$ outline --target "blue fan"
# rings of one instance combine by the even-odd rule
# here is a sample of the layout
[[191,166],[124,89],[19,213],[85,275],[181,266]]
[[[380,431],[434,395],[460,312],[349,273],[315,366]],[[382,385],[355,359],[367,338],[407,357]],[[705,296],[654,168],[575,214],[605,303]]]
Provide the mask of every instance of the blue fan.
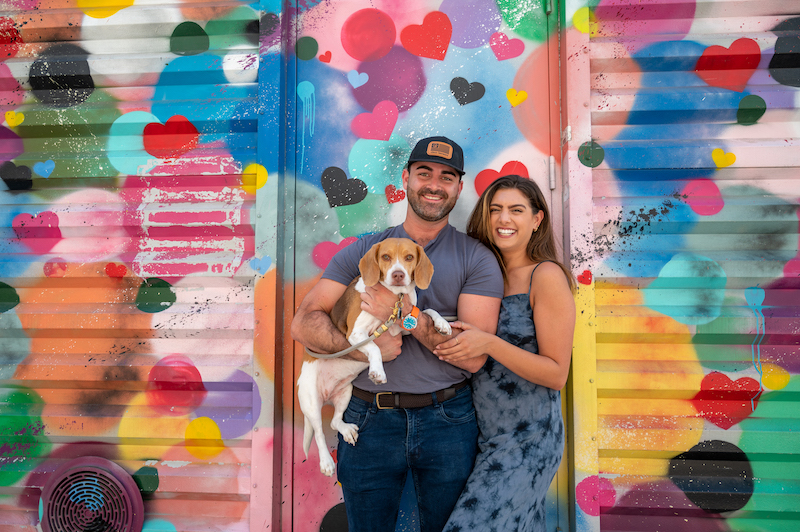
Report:
[[141,494],[135,481],[126,471],[114,462],[98,457],[84,457],[70,461],[58,468],[48,480],[42,491],[41,522],[43,532],[141,532],[144,520],[143,502]]

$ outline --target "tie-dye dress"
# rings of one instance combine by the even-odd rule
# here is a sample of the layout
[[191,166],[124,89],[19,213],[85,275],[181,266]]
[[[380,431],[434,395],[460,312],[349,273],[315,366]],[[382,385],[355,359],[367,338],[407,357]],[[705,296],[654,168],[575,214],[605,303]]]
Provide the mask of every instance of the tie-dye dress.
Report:
[[[473,471],[445,528],[445,532],[501,531],[530,532],[545,531],[545,496],[560,463],[564,448],[564,430],[561,411],[560,392],[525,380],[490,357],[485,366],[473,376],[473,396],[480,430],[479,451]],[[538,349],[529,294],[507,295],[502,301],[497,332],[499,338],[536,354]]]

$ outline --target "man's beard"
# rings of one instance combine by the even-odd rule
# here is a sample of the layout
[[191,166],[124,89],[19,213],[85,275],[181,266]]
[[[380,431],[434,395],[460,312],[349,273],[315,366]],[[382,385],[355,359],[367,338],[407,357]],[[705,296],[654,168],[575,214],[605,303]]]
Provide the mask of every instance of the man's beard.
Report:
[[[409,188],[407,194],[409,204],[414,212],[422,219],[426,221],[433,222],[439,221],[446,217],[452,210],[455,207],[457,196],[450,199],[446,193],[442,192],[433,192],[423,187],[418,193]],[[438,196],[444,199],[443,203],[436,205],[427,204],[421,196],[428,194]]]

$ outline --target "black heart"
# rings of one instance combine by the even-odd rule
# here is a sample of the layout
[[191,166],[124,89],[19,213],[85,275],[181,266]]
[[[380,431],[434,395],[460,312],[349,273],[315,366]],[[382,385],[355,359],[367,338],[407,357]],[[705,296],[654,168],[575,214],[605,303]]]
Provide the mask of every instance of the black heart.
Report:
[[481,99],[485,93],[485,88],[481,83],[477,82],[469,83],[465,78],[457,77],[452,79],[450,86],[451,91],[460,105],[465,105]]
[[12,161],[6,161],[0,168],[0,177],[6,184],[9,190],[27,190],[32,188],[32,173],[30,168],[26,166],[16,166]]
[[356,178],[348,179],[346,173],[341,169],[337,167],[330,167],[323,171],[321,178],[321,185],[326,194],[330,207],[336,207],[356,204],[363,200],[367,194],[367,185],[362,181]]

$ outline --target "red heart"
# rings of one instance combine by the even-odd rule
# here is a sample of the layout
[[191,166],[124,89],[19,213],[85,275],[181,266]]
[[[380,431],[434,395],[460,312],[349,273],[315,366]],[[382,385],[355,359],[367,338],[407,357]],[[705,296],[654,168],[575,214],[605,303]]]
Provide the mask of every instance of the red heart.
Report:
[[61,240],[62,236],[59,226],[59,218],[54,212],[46,211],[35,216],[27,213],[22,213],[18,215],[13,219],[12,224],[14,230],[18,238],[27,246],[36,253],[43,254],[49,251]]
[[700,416],[717,426],[726,430],[750,416],[754,411],[761,393],[761,387],[758,381],[749,377],[743,377],[733,382],[725,373],[713,372],[705,376],[701,383],[701,390],[691,401]]
[[322,62],[326,63],[330,63],[331,59],[332,56],[331,51],[326,51],[325,53],[319,56],[319,60]]
[[176,158],[194,149],[197,145],[199,137],[198,129],[185,117],[180,115],[174,115],[167,120],[166,124],[150,123],[145,126],[143,136],[144,148],[150,154],[161,159]]
[[711,46],[706,49],[696,63],[695,70],[696,74],[710,86],[728,89],[739,92],[743,91],[748,81],[758,67],[761,57],[761,50],[756,41],[748,38],[740,38],[733,42],[729,48],[717,45]]
[[425,15],[422,25],[411,25],[404,28],[400,34],[400,40],[407,51],[417,56],[443,60],[447,51],[452,33],[452,25],[450,19],[445,13],[435,11]]
[[399,190],[393,185],[388,185],[385,189],[385,193],[389,204],[391,204],[399,202],[405,199],[405,193],[403,190]]
[[106,264],[105,270],[106,274],[110,277],[116,278],[120,278],[124,277],[125,273],[127,272],[127,268],[123,265],[117,265],[113,263]]
[[511,161],[506,163],[505,163],[500,172],[495,171],[490,169],[486,169],[478,173],[475,179],[474,185],[477,193],[480,195],[484,192],[487,187],[499,177],[507,175],[518,175],[527,178],[529,177],[528,171],[525,165],[518,161]]
[[321,242],[315,246],[312,252],[312,258],[314,263],[321,269],[325,269],[330,261],[337,252],[347,246],[356,241],[357,237],[349,237],[344,239],[338,244],[329,241]]
[[591,271],[585,269],[583,273],[578,275],[577,279],[579,283],[586,285],[590,285],[592,281],[592,275]]

